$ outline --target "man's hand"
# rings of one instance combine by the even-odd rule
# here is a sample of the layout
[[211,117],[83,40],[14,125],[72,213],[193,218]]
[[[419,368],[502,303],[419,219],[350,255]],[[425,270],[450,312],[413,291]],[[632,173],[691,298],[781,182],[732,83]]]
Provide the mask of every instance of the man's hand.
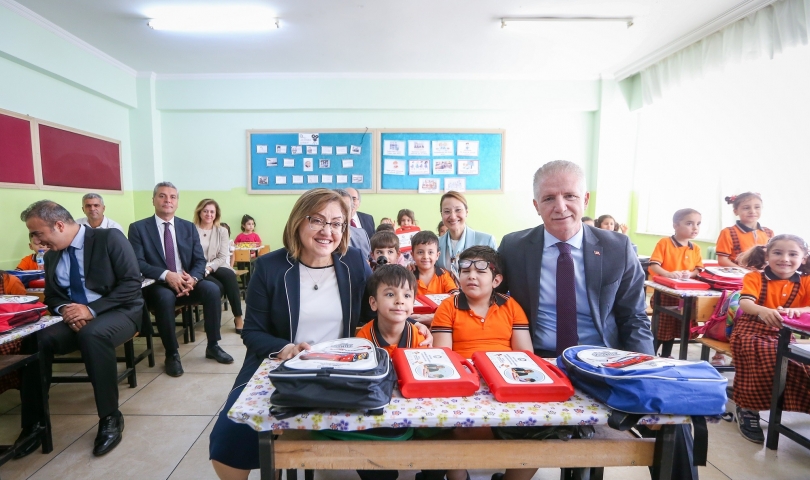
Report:
[[183,291],[179,292],[178,296],[188,295],[192,291],[196,285],[197,281],[194,277],[190,276],[187,272],[183,271],[181,277],[185,287]]
[[165,278],[165,282],[169,285],[169,287],[173,290],[180,296],[181,296],[186,288],[182,275],[175,272],[168,272]]
[[88,307],[82,304],[67,304],[61,308],[61,314],[65,323],[75,332],[77,332],[90,321],[94,318]]

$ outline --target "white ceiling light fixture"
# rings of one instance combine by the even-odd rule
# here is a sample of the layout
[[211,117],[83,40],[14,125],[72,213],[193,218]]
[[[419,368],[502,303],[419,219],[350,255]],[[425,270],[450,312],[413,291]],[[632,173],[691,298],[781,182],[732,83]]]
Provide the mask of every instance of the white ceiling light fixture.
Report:
[[151,28],[157,30],[184,32],[221,33],[244,32],[260,32],[274,30],[280,28],[280,21],[273,12],[265,8],[254,6],[174,6],[157,9],[149,15],[150,19],[146,24]]
[[505,28],[508,22],[621,22],[626,24],[627,28],[633,27],[634,22],[633,17],[600,17],[578,16],[539,16],[535,17],[501,17],[501,28]]

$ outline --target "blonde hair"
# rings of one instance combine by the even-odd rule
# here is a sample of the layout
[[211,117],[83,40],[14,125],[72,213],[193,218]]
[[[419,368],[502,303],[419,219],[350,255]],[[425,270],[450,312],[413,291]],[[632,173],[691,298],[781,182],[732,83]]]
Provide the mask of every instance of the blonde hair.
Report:
[[220,207],[216,201],[212,199],[202,199],[197,205],[195,209],[194,214],[193,220],[195,225],[200,226],[202,222],[201,217],[202,210],[209,205],[214,205],[215,209],[215,217],[213,223],[215,227],[220,225],[221,213]]
[[[332,190],[324,188],[314,188],[301,195],[293,207],[285,226],[283,233],[283,244],[285,248],[294,259],[300,259],[304,246],[297,232],[303,223],[309,221],[306,217],[316,214],[329,204],[335,202],[339,205],[344,219],[344,223],[349,221],[349,212],[348,207],[339,194]],[[349,229],[345,227],[338,248],[341,255],[345,255],[349,245]]]
[[455,191],[449,191],[442,195],[440,202],[440,213],[442,208],[441,206],[446,199],[453,199],[457,200],[463,204],[466,210],[468,210],[468,205],[465,196],[459,192]]

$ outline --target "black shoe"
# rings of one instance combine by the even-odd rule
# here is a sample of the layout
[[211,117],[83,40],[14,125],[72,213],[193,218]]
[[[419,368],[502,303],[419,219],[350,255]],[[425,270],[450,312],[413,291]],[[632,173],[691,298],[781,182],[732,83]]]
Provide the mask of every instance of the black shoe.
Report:
[[214,359],[219,363],[226,364],[234,363],[234,359],[228,354],[218,345],[206,347],[205,357],[209,359]]
[[179,353],[175,353],[167,356],[165,360],[165,368],[166,374],[173,377],[177,377],[182,376],[184,372],[181,364],[180,359]]
[[740,432],[744,438],[754,443],[763,444],[765,439],[763,431],[760,426],[760,417],[758,413],[749,410],[743,409],[738,406],[736,410],[738,425]]
[[124,420],[123,416],[119,411],[100,420],[98,432],[94,442],[93,456],[101,456],[109,452],[117,446],[122,439],[122,433],[124,429]]
[[491,476],[491,480],[503,480],[504,476],[504,473],[495,473]]
[[41,423],[37,422],[30,426],[24,428],[15,442],[13,447],[15,451],[13,458],[18,459],[22,458],[36,451],[41,445],[41,435],[38,435],[26,441],[25,438],[29,436],[42,427]]

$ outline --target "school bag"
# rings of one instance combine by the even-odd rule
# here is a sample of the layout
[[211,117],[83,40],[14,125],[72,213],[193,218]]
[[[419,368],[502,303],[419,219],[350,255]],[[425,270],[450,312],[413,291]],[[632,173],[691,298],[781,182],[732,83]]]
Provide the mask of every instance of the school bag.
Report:
[[390,403],[396,376],[391,360],[386,350],[377,347],[368,340],[360,338],[344,338],[313,345],[311,350],[302,352],[292,358],[285,361],[268,375],[275,388],[270,398],[272,406],[270,413],[277,419],[287,418],[314,409],[364,409],[374,415],[382,414],[384,407]]
[[18,327],[35,322],[41,318],[43,314],[47,309],[47,306],[37,300],[37,297],[29,296],[4,296],[0,298],[0,334]]
[[698,333],[703,335],[703,337],[728,343],[734,323],[740,310],[739,309],[740,290],[732,291],[723,290],[722,294],[717,303],[711,316],[702,326],[694,327],[690,330],[692,334]]
[[708,283],[712,289],[721,290],[741,290],[743,285],[743,277],[749,272],[739,267],[707,267],[698,274],[697,279]]

